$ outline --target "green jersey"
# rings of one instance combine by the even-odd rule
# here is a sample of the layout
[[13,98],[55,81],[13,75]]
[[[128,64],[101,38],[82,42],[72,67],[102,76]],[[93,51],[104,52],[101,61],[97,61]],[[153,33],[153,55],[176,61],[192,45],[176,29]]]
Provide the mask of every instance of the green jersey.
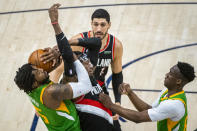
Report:
[[187,100],[185,94],[185,92],[183,91],[177,93],[172,95],[169,97],[165,97],[168,92],[168,90],[166,90],[162,95],[160,98],[159,103],[163,102],[161,101],[170,100],[179,100],[184,104],[185,108],[185,113],[183,117],[178,121],[172,121],[171,119],[167,119],[159,121],[157,124],[157,130],[160,131],[173,131],[174,129],[178,129],[178,131],[186,131],[187,127]]
[[30,93],[28,94],[32,103],[39,114],[39,116],[40,116],[47,127],[49,131],[81,131],[80,126],[79,118],[78,117],[75,106],[71,100],[66,100],[62,101],[59,107],[55,110],[49,108],[44,105],[42,97],[45,89],[51,84],[54,84],[51,82],[48,83],[43,85],[35,89]]

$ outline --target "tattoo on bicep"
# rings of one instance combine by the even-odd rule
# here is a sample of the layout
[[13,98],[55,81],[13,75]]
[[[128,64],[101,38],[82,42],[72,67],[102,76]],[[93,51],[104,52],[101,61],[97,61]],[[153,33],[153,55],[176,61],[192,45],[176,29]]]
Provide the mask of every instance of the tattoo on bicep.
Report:
[[67,84],[54,84],[53,87],[53,91],[51,95],[53,98],[54,99],[59,100],[57,101],[61,101],[65,99],[71,99],[72,96],[71,95],[70,89]]

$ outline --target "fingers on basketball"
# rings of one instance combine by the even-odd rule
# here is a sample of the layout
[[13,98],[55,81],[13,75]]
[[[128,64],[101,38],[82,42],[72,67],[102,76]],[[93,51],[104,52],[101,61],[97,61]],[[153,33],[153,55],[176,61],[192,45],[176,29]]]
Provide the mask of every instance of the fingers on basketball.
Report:
[[46,63],[43,63],[41,60],[41,55],[44,54],[45,51],[41,49],[37,49],[39,50],[36,50],[33,52],[32,53],[29,57],[28,62],[29,63],[36,66],[36,67],[41,68],[46,71],[48,72],[52,71],[53,67],[52,64],[53,66],[53,61],[50,61]]

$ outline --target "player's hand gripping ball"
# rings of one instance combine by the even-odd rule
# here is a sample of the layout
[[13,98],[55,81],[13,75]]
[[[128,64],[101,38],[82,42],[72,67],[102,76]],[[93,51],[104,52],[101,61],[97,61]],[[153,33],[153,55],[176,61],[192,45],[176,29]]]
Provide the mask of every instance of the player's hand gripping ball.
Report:
[[35,50],[34,53],[33,51],[29,57],[28,62],[29,63],[36,66],[36,67],[41,68],[49,73],[50,72],[53,70],[53,65],[52,67],[53,63],[52,61],[51,61],[44,64],[41,60],[41,56],[45,51],[42,49],[37,49],[39,50]]

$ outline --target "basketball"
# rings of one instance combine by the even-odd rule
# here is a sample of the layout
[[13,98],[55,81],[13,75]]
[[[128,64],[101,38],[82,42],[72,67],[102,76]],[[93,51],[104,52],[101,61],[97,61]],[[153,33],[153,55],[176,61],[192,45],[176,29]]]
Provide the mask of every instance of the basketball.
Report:
[[42,49],[37,49],[39,50],[35,50],[34,53],[33,51],[29,57],[28,62],[29,63],[36,66],[36,67],[41,68],[49,73],[51,70],[52,72],[53,67],[52,66],[53,62],[51,61],[44,64],[41,60],[41,56],[45,51]]

